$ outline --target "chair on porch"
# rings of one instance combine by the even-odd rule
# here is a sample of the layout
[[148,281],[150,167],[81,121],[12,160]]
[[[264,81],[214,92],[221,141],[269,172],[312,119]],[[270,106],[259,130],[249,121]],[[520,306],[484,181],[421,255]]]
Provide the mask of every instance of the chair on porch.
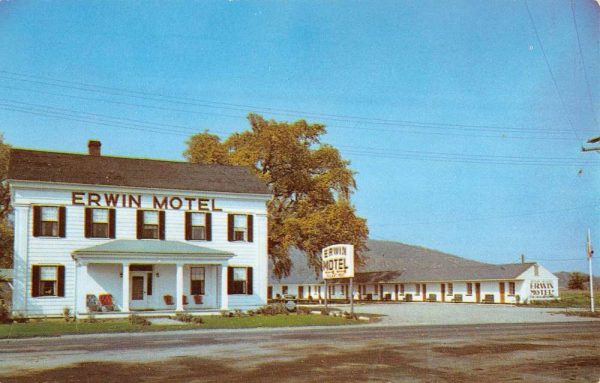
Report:
[[169,305],[174,305],[173,297],[171,295],[167,294],[163,296],[164,301],[166,305],[171,306]]
[[198,305],[198,304],[202,304],[203,302],[203,296],[201,295],[193,295],[194,303]]
[[182,295],[183,306],[184,305],[188,305],[188,300],[186,295]]
[[86,297],[86,306],[88,310],[88,312],[96,312],[100,311],[101,307],[101,305],[97,298],[95,294],[87,294]]
[[112,295],[107,293],[103,294],[99,294],[99,299],[101,307],[100,306],[101,311],[105,312],[108,311],[115,311],[115,306],[113,302]]

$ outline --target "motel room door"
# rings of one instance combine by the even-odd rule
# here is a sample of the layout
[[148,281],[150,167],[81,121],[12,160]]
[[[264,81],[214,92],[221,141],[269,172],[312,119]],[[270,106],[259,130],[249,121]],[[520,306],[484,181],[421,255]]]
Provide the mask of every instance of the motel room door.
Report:
[[445,284],[441,284],[441,302],[445,302],[445,295],[446,293]]
[[135,271],[137,272],[131,272],[130,289],[130,308],[136,310],[148,309],[148,282],[152,275],[151,273],[148,274],[144,272]]
[[298,294],[297,299],[303,299],[304,297],[304,290],[303,286],[298,286]]
[[481,284],[479,283],[475,283],[476,295],[476,303],[480,303],[481,299]]
[[500,303],[503,304],[505,303],[505,284],[504,282],[500,282],[499,285]]

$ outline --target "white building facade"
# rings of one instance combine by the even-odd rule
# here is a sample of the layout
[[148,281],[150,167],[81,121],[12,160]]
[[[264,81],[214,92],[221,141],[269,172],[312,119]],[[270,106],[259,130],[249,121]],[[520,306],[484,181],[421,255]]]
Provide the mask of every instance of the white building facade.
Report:
[[244,168],[100,156],[98,142],[98,151],[87,155],[42,152],[16,149],[11,152],[9,175],[14,222],[13,312],[29,316],[60,316],[65,309],[80,317],[97,311],[125,315],[133,312],[184,311],[199,313],[237,308],[243,309],[264,305],[267,299],[267,220],[266,203],[270,197],[265,186]]

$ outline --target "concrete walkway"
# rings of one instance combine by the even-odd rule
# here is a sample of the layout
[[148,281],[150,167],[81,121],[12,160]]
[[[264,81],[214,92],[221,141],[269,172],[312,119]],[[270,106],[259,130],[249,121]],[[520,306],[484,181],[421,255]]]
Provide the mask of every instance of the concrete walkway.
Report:
[[[529,323],[552,322],[597,321],[600,318],[591,318],[563,315],[565,309],[549,308],[538,308],[508,305],[433,303],[422,303],[415,302],[411,303],[367,304],[355,305],[355,313],[369,313],[383,315],[382,321],[376,324],[393,326],[438,325],[492,324],[497,323]],[[347,311],[351,310],[350,305],[335,305],[334,307]]]

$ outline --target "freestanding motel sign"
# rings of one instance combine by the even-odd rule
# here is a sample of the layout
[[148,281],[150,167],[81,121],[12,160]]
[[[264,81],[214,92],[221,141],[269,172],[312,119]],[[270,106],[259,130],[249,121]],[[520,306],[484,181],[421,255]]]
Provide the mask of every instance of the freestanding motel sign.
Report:
[[327,308],[328,290],[327,281],[331,279],[350,278],[349,288],[350,292],[351,314],[353,314],[353,304],[354,292],[353,288],[354,266],[354,246],[346,244],[337,244],[326,247],[322,251],[322,266],[323,278],[325,282],[325,305]]

